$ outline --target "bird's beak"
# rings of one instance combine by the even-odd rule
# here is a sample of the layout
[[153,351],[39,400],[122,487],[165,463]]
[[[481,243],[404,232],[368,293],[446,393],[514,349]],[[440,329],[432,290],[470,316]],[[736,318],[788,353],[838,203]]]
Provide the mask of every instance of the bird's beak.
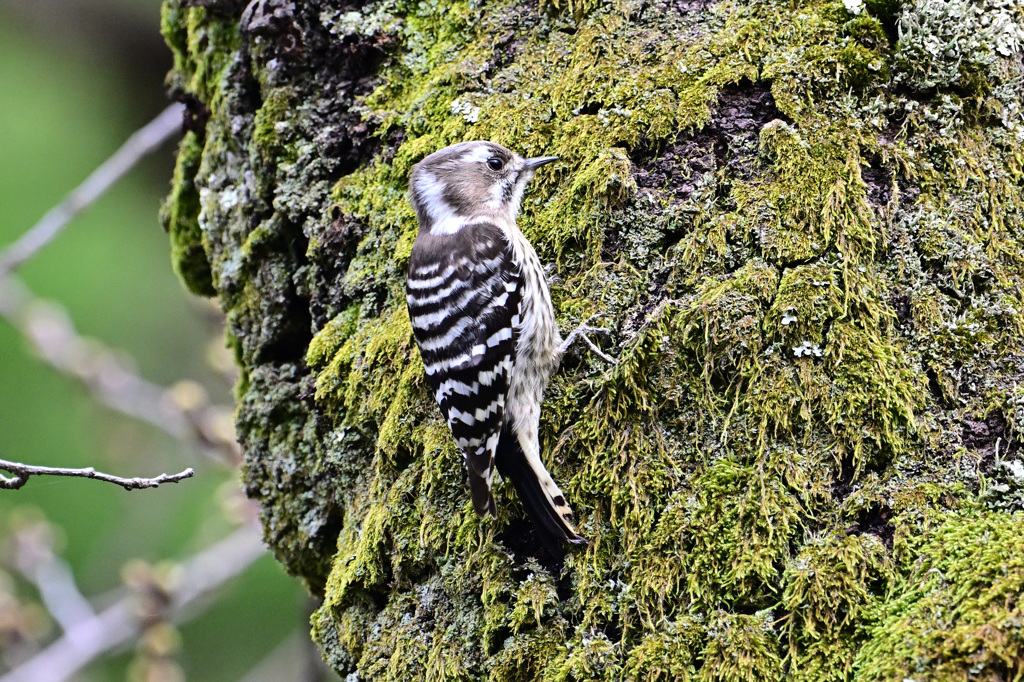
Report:
[[544,165],[558,160],[560,158],[556,156],[550,156],[548,157],[537,157],[525,159],[524,164],[525,168],[529,170],[534,170]]

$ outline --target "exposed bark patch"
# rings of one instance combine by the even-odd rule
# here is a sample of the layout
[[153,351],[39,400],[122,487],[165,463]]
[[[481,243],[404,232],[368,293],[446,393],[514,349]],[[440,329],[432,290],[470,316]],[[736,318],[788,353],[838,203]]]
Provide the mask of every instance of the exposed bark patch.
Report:
[[890,304],[894,311],[900,324],[904,323],[911,319],[911,307],[909,295],[905,292],[894,292],[890,298]]
[[885,503],[877,502],[872,504],[860,514],[854,526],[847,529],[848,533],[868,534],[877,536],[885,545],[887,549],[892,550],[895,528],[891,521],[893,512]]
[[868,200],[876,209],[888,206],[893,194],[893,175],[892,170],[881,166],[879,160],[870,160],[869,165],[861,170],[861,174],[866,186]]
[[726,169],[729,175],[741,179],[749,179],[754,173],[761,129],[770,121],[785,118],[776,106],[769,87],[766,83],[745,81],[722,89],[716,105],[712,108],[711,121],[703,128],[695,132],[682,131],[671,141],[659,148],[652,144],[642,145],[632,152],[634,176],[638,189],[668,193],[674,201],[687,201],[698,185],[700,175]]
[[240,18],[240,28],[243,34],[267,37],[279,43],[285,52],[296,48],[300,40],[300,28],[296,23],[296,8],[295,3],[288,0],[253,0],[246,7]]
[[[317,248],[308,255],[311,267],[307,284],[300,289],[309,302],[295,305],[309,311],[307,321],[317,330],[349,304],[352,294],[343,290],[342,281],[366,228],[353,218],[329,211],[329,191],[337,181],[367,163],[372,157],[387,161],[404,139],[404,131],[396,126],[379,136],[375,122],[363,120],[363,112],[352,109],[352,104],[378,86],[378,68],[396,46],[394,37],[384,33],[334,35],[320,19],[321,11],[344,11],[355,6],[326,8],[319,3],[298,4],[281,0],[263,0],[249,4],[241,23],[253,64],[263,75],[265,95],[280,87],[299,94],[290,99],[291,110],[301,107],[301,114],[287,116],[285,152],[298,157],[289,178],[281,178],[278,185],[293,184],[295,194],[305,187],[311,196],[319,194],[319,201],[308,201],[290,206],[289,221],[302,229],[289,231],[303,233],[316,239]],[[310,140],[314,149],[300,152],[286,149],[290,141]]]
[[199,135],[203,134],[211,113],[207,105],[191,93],[173,92],[168,94],[172,100],[180,102],[185,105],[185,109],[183,117],[183,124],[184,130],[197,133]]
[[[249,379],[254,389],[241,397],[238,415],[238,433],[245,455],[244,483],[247,496],[259,502],[268,545],[289,572],[302,576],[312,591],[321,594],[330,566],[329,559],[339,531],[341,514],[335,495],[337,487],[328,477],[302,480],[307,492],[300,494],[295,490],[297,472],[315,467],[315,452],[301,439],[306,422],[312,412],[313,378],[295,365],[272,366],[264,363],[251,373]],[[314,497],[318,504],[311,508],[306,497]],[[276,428],[268,429],[266,424],[274,424]]]
[[494,42],[494,49],[490,60],[485,66],[485,73],[489,76],[514,62],[536,27],[540,22],[542,17],[536,10],[536,5],[531,3],[520,3],[504,13],[501,25],[503,32],[499,32]]
[[[627,317],[621,325],[620,333],[624,339],[632,339],[636,337],[651,318],[651,316],[659,304],[661,299],[656,296],[652,298],[648,299],[638,306],[634,306],[629,312]],[[652,292],[653,295],[658,292]]]
[[359,242],[366,233],[366,226],[356,218],[348,214],[344,214],[334,207],[331,211],[331,220],[330,225],[321,237],[320,248],[312,255],[317,271],[318,284],[311,293],[310,310],[314,327],[320,329],[342,309],[347,301],[347,297],[341,296],[342,282],[351,260],[355,255]]
[[943,389],[939,380],[938,375],[934,368],[930,367],[926,367],[926,375],[928,382],[929,391],[935,400],[945,408],[948,408],[952,405]]
[[1011,433],[1006,419],[1001,411],[996,410],[983,419],[979,417],[966,417],[961,424],[961,441],[964,447],[977,453],[980,458],[979,468],[982,473],[989,474],[997,461],[997,454],[1000,459],[1015,452],[1019,449],[1019,445]]

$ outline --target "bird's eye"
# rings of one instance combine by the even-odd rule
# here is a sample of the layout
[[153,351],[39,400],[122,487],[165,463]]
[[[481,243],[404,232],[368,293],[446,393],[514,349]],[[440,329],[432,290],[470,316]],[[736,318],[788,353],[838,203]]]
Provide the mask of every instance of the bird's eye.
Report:
[[496,157],[491,157],[486,162],[489,168],[493,171],[500,171],[505,163],[502,160]]

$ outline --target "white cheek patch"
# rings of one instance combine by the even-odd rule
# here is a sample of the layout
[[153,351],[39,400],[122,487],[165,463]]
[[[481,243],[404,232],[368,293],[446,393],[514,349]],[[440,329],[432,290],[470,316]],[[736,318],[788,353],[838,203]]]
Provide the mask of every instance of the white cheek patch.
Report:
[[432,222],[430,230],[431,234],[455,234],[464,226],[464,219],[456,215],[453,209],[444,199],[445,184],[429,172],[420,172],[415,180],[417,194]]
[[436,217],[440,208],[450,210],[443,198],[445,185],[441,182],[432,174],[424,171],[417,174],[415,180],[416,186],[416,190],[431,217]]

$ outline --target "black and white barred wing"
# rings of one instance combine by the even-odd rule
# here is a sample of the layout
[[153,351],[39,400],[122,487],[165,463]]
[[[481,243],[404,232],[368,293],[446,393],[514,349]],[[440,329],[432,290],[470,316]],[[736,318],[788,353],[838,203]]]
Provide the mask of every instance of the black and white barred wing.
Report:
[[459,446],[465,456],[474,507],[481,516],[495,511],[491,488],[494,469],[494,454],[500,437],[519,324],[520,274],[512,259],[511,250],[500,229],[494,226],[476,226],[451,235],[420,234],[412,252],[407,285],[407,300],[413,331],[424,361],[428,382]]

